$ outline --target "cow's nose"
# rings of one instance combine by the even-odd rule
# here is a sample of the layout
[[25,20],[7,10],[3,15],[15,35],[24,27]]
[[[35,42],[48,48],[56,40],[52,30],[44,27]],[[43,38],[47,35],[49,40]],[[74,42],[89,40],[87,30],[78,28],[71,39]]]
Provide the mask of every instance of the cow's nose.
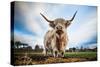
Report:
[[63,28],[60,26],[55,27],[59,30],[61,30]]

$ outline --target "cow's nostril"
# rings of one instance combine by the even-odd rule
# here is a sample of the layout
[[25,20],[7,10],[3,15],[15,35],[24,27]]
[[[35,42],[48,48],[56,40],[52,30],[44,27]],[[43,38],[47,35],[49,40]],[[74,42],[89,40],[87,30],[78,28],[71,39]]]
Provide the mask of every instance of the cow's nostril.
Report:
[[55,28],[59,30],[60,29],[61,31],[62,27],[60,26],[59,26]]
[[59,28],[62,29],[62,27]]
[[56,29],[59,29],[57,26]]

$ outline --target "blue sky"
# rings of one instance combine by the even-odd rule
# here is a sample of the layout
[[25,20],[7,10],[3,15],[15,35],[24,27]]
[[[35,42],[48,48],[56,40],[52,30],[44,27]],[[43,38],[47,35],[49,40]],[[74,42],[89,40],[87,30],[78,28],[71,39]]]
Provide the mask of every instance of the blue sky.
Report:
[[97,46],[97,7],[95,6],[76,5],[60,4],[41,3],[24,2],[16,2],[15,4],[15,8],[14,25],[14,37],[15,41],[19,41],[27,43],[34,48],[35,44],[39,44],[40,46],[44,46],[43,43],[44,36],[45,34],[50,28],[48,24],[43,18],[44,17],[41,17],[40,13],[44,14],[47,18],[53,20],[57,18],[63,18],[67,20],[71,19],[71,18],[75,12],[76,11],[78,11],[76,16],[74,20],[70,26],[66,29],[67,34],[68,32],[69,42],[66,48],[82,46],[87,47],[93,48],[93,47]]

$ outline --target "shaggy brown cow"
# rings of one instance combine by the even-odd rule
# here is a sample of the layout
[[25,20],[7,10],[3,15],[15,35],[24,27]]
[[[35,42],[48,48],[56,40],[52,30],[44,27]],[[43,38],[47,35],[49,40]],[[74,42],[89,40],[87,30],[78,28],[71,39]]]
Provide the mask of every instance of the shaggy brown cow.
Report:
[[66,32],[66,28],[70,25],[74,18],[77,12],[78,11],[76,11],[71,20],[67,20],[60,18],[58,18],[52,21],[47,19],[44,15],[40,13],[44,19],[48,22],[49,22],[49,24],[52,28],[52,30],[49,30],[46,34],[44,38],[44,42],[45,50],[44,49],[45,55],[47,55],[47,51],[50,50],[53,56],[56,57],[61,56],[59,57],[64,57],[65,50],[66,46],[68,43],[68,37]]

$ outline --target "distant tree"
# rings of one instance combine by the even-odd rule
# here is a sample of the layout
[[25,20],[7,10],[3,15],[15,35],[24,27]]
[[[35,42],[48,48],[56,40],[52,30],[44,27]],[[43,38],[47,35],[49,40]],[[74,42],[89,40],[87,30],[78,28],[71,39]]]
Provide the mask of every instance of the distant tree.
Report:
[[73,48],[69,48],[69,52],[73,52]]
[[23,48],[28,47],[28,44],[22,43],[23,47]]
[[38,45],[37,43],[35,46],[35,47],[34,51],[37,52],[43,52],[43,47]]
[[32,49],[32,47],[30,46],[26,47],[29,49]]
[[35,50],[39,50],[40,48],[38,44],[35,46]]
[[16,41],[15,44],[15,45],[18,49],[20,45],[21,47],[21,42],[20,41]]
[[72,49],[75,53],[76,48],[74,47]]

